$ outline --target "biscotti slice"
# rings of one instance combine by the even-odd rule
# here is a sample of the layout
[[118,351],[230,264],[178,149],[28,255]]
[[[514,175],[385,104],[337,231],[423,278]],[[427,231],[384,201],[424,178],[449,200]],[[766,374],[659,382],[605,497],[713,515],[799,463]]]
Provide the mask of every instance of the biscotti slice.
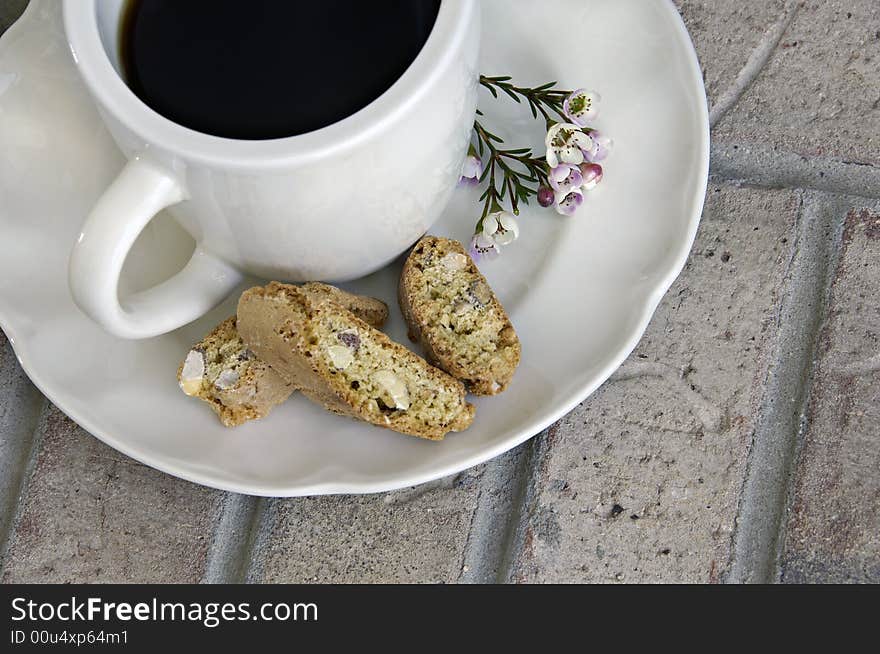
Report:
[[481,395],[492,395],[502,392],[508,385],[520,360],[521,346],[514,329],[504,309],[464,248],[458,241],[426,235],[417,243],[405,262],[399,282],[399,303],[412,340],[421,343],[430,362],[462,381],[470,392]]
[[334,286],[318,282],[309,282],[300,286],[301,290],[307,294],[316,302],[327,301],[333,302],[348,310],[362,320],[377,329],[381,329],[388,318],[388,306],[382,301],[372,297],[354,294],[342,290]]
[[286,400],[296,388],[279,375],[245,346],[236,329],[236,317],[232,316],[221,323],[190,350],[177,372],[179,384],[185,394],[204,400],[215,412],[224,426],[233,427],[253,419],[263,418],[276,405]]
[[335,303],[321,302],[297,287],[274,282],[264,287],[255,287],[244,292],[238,304],[238,330],[247,346],[290,383],[296,386],[309,398],[334,412],[353,417],[402,433],[435,440],[442,439],[447,432],[466,429],[473,419],[474,407],[465,401],[465,390],[462,384],[372,327]]
[[[264,417],[276,405],[286,400],[295,388],[245,346],[236,329],[236,316],[224,321],[191,349],[178,370],[178,380],[181,388],[186,394],[203,400],[209,404],[226,427],[234,427],[250,420]],[[378,299],[355,295],[325,284],[310,282],[302,286],[303,291],[318,302],[334,302],[349,309],[377,328],[383,326],[388,314],[387,305]]]

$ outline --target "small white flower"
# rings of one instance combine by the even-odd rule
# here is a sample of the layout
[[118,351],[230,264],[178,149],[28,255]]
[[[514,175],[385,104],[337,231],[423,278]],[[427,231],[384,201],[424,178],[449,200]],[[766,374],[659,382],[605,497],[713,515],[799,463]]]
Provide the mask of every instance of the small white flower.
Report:
[[579,126],[571,123],[556,123],[548,130],[545,140],[547,162],[551,169],[557,167],[560,162],[577,165],[584,161],[583,151],[592,149],[592,138],[580,130]]
[[577,209],[583,202],[583,192],[579,189],[573,189],[565,193],[557,193],[554,204],[555,209],[559,214],[569,216],[573,215]]
[[553,190],[557,192],[567,192],[574,188],[578,188],[582,185],[583,181],[580,168],[574,165],[563,163],[549,171],[548,180]]
[[592,147],[584,152],[585,160],[594,163],[603,161],[608,155],[613,147],[613,140],[597,131],[592,131],[590,135],[592,142]]
[[563,102],[563,112],[569,119],[573,123],[580,127],[585,127],[589,121],[593,120],[598,115],[598,106],[600,99],[599,94],[583,89],[578,89],[570,94]]
[[483,259],[490,260],[497,258],[500,253],[500,248],[493,238],[486,236],[484,233],[480,232],[473,236],[468,251],[474,261],[477,262]]
[[487,215],[483,222],[483,228],[482,233],[499,245],[508,245],[517,239],[519,234],[519,228],[517,223],[513,216],[509,213],[504,211],[497,211]]
[[463,163],[460,179],[460,184],[474,185],[478,183],[483,171],[481,159],[475,154],[469,154]]

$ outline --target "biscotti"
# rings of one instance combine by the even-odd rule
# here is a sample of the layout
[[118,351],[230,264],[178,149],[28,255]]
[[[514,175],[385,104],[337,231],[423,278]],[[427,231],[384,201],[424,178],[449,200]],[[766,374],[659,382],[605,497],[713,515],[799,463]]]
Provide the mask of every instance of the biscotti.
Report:
[[449,432],[466,429],[473,419],[474,407],[465,401],[465,389],[461,383],[386,336],[336,303],[321,301],[295,286],[273,282],[266,286],[249,289],[241,296],[238,307],[238,330],[247,346],[289,383],[297,387],[309,398],[336,413],[353,417],[406,434],[437,440]]
[[246,348],[236,329],[236,316],[225,320],[191,349],[177,371],[179,384],[185,394],[204,400],[216,413],[224,426],[233,427],[248,421],[264,417],[273,407],[287,399],[295,389],[294,385],[284,379]]
[[[204,400],[215,412],[226,427],[234,427],[250,420],[264,417],[276,405],[286,400],[296,388],[280,376],[245,346],[236,329],[236,316],[224,321],[191,349],[178,370],[179,385],[186,394]],[[355,295],[322,283],[311,282],[301,286],[302,290],[318,303],[331,302],[344,306],[378,329],[387,319],[388,309],[384,302],[374,298]]]
[[514,329],[504,309],[468,254],[458,241],[426,235],[414,247],[403,267],[398,290],[399,303],[412,340],[420,342],[429,361],[462,381],[470,392],[482,395],[493,395],[501,392],[507,387],[520,360],[521,346]]

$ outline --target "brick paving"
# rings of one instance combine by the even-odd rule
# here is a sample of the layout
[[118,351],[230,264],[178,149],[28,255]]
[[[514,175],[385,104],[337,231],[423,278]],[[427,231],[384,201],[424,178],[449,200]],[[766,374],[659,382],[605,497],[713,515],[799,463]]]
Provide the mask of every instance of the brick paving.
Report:
[[852,209],[846,217],[841,258],[834,277],[828,311],[819,346],[819,361],[799,458],[782,559],[782,579],[787,582],[880,582],[880,396],[880,213],[864,209]]
[[794,248],[800,200],[798,192],[749,189],[712,184],[709,189],[702,223],[689,263],[660,306],[639,346],[610,382],[544,435],[514,579],[524,581],[716,581],[726,572],[751,437],[776,336],[775,314]]
[[32,473],[25,481],[26,492],[22,500],[0,578],[4,582],[86,582],[195,582],[201,580],[222,493],[183,481],[146,467],[94,439],[50,404],[38,424],[38,440]]

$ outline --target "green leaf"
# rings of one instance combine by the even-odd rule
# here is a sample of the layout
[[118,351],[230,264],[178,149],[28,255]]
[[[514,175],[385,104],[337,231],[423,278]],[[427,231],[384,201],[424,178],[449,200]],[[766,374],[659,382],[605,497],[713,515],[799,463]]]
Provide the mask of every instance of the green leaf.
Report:
[[503,89],[505,93],[515,101],[518,103],[522,102],[521,101],[518,95],[514,92],[505,87]]

